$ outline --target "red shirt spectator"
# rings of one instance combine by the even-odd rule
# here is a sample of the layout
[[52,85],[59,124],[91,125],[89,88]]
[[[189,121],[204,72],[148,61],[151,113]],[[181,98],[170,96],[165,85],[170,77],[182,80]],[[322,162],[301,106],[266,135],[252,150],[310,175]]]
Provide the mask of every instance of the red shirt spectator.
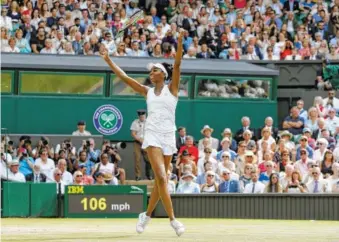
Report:
[[198,163],[199,153],[199,152],[198,148],[194,146],[193,141],[193,137],[191,136],[187,136],[185,145],[180,148],[179,152],[180,156],[184,150],[187,150],[196,164]]

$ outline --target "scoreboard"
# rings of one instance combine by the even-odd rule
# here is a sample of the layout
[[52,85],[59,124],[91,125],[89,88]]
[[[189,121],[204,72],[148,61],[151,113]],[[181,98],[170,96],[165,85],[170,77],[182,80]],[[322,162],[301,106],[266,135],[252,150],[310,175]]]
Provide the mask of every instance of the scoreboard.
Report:
[[146,210],[147,204],[147,186],[129,186],[125,185],[119,186],[108,185],[104,186],[86,186],[70,185],[65,187],[65,200],[64,213],[65,217],[74,218],[137,218],[140,213]]

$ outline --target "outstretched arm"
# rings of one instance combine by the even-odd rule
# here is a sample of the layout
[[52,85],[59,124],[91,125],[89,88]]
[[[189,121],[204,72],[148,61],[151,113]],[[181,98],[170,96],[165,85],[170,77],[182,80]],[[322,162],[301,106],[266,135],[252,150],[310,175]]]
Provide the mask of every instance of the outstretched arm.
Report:
[[174,64],[172,76],[172,80],[170,84],[169,83],[169,88],[171,92],[174,96],[178,96],[179,87],[180,81],[180,69],[181,61],[183,53],[183,39],[184,31],[181,31],[178,38],[177,50]]
[[102,56],[111,69],[116,75],[119,78],[125,83],[129,86],[136,92],[146,97],[147,95],[148,87],[141,84],[132,78],[128,76],[125,72],[112,61],[109,56],[107,50],[106,50],[104,54]]

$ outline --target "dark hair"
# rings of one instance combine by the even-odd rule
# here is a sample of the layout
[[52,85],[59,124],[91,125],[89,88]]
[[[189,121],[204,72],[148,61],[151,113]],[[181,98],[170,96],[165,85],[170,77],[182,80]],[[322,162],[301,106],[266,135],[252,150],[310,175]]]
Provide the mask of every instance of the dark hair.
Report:
[[171,81],[172,78],[173,66],[174,65],[164,62],[162,63],[161,63],[165,68],[168,74],[168,76],[167,80],[170,81]]

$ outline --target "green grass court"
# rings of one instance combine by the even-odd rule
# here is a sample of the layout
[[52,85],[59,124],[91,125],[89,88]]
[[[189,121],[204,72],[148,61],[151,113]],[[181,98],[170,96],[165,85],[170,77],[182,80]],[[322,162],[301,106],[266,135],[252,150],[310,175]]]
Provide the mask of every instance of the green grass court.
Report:
[[225,241],[229,242],[246,241],[251,242],[258,241],[262,242],[271,241],[279,242],[288,241],[304,242],[309,241],[320,242],[324,241],[331,242],[339,242],[339,221],[293,221],[271,220],[242,220],[220,219],[179,219],[186,225],[186,232],[182,237],[178,238],[166,219],[152,219],[145,232],[140,235],[135,232],[136,219],[50,219],[16,218],[7,218],[1,220],[1,233],[3,242],[10,241],[23,241],[27,242],[36,241],[70,242],[123,241],[209,241]]

